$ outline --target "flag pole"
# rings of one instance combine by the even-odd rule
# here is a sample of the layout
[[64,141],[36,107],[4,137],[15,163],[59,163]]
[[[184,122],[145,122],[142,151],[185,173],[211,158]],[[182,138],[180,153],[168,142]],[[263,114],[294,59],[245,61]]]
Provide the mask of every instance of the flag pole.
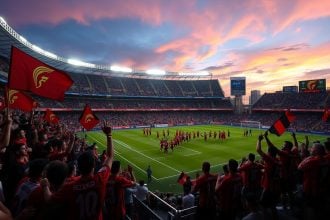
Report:
[[8,117],[9,111],[9,87],[11,75],[12,66],[13,54],[13,47],[14,47],[12,44],[11,49],[11,54],[9,69],[8,75],[8,79],[7,86],[5,88],[5,95],[6,113]]

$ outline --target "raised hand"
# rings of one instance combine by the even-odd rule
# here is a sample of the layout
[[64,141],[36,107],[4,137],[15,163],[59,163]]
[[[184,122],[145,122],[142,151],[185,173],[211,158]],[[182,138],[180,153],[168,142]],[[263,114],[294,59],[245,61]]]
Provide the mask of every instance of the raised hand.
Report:
[[106,121],[105,119],[103,122],[102,131],[103,131],[105,135],[110,136],[112,135],[112,128],[110,124],[110,122]]

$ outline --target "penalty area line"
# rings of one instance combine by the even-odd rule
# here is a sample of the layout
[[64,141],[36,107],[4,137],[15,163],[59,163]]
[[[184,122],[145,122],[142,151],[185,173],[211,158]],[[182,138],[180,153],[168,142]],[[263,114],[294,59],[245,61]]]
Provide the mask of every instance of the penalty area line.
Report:
[[[119,157],[135,167],[142,172],[147,175],[147,172],[134,163],[130,161],[121,155],[115,150],[114,149],[115,155],[119,156]],[[104,145],[104,144],[94,137],[90,137],[93,139],[97,142],[102,145]],[[158,181],[159,179],[153,176],[152,177],[152,178]]]

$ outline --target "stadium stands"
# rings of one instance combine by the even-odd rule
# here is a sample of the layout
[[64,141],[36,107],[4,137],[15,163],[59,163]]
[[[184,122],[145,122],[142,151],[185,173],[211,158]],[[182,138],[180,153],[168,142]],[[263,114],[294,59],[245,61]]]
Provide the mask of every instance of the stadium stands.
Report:
[[97,75],[70,73],[71,76],[75,83],[74,84],[69,92],[73,93],[92,94],[110,95],[119,96],[129,96],[166,97],[216,97],[223,98],[224,95],[217,80],[182,80],[150,79],[144,79],[121,77],[116,77]]

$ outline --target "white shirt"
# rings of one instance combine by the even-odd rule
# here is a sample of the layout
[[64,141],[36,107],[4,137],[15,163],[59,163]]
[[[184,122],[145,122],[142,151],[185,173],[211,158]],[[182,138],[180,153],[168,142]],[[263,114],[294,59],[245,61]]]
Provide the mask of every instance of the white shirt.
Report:
[[195,204],[195,196],[192,194],[190,193],[188,194],[184,196],[183,195],[182,202],[183,209],[189,208],[194,206]]
[[149,189],[145,186],[143,186],[137,185],[136,197],[141,201],[143,201],[147,200],[148,190]]

